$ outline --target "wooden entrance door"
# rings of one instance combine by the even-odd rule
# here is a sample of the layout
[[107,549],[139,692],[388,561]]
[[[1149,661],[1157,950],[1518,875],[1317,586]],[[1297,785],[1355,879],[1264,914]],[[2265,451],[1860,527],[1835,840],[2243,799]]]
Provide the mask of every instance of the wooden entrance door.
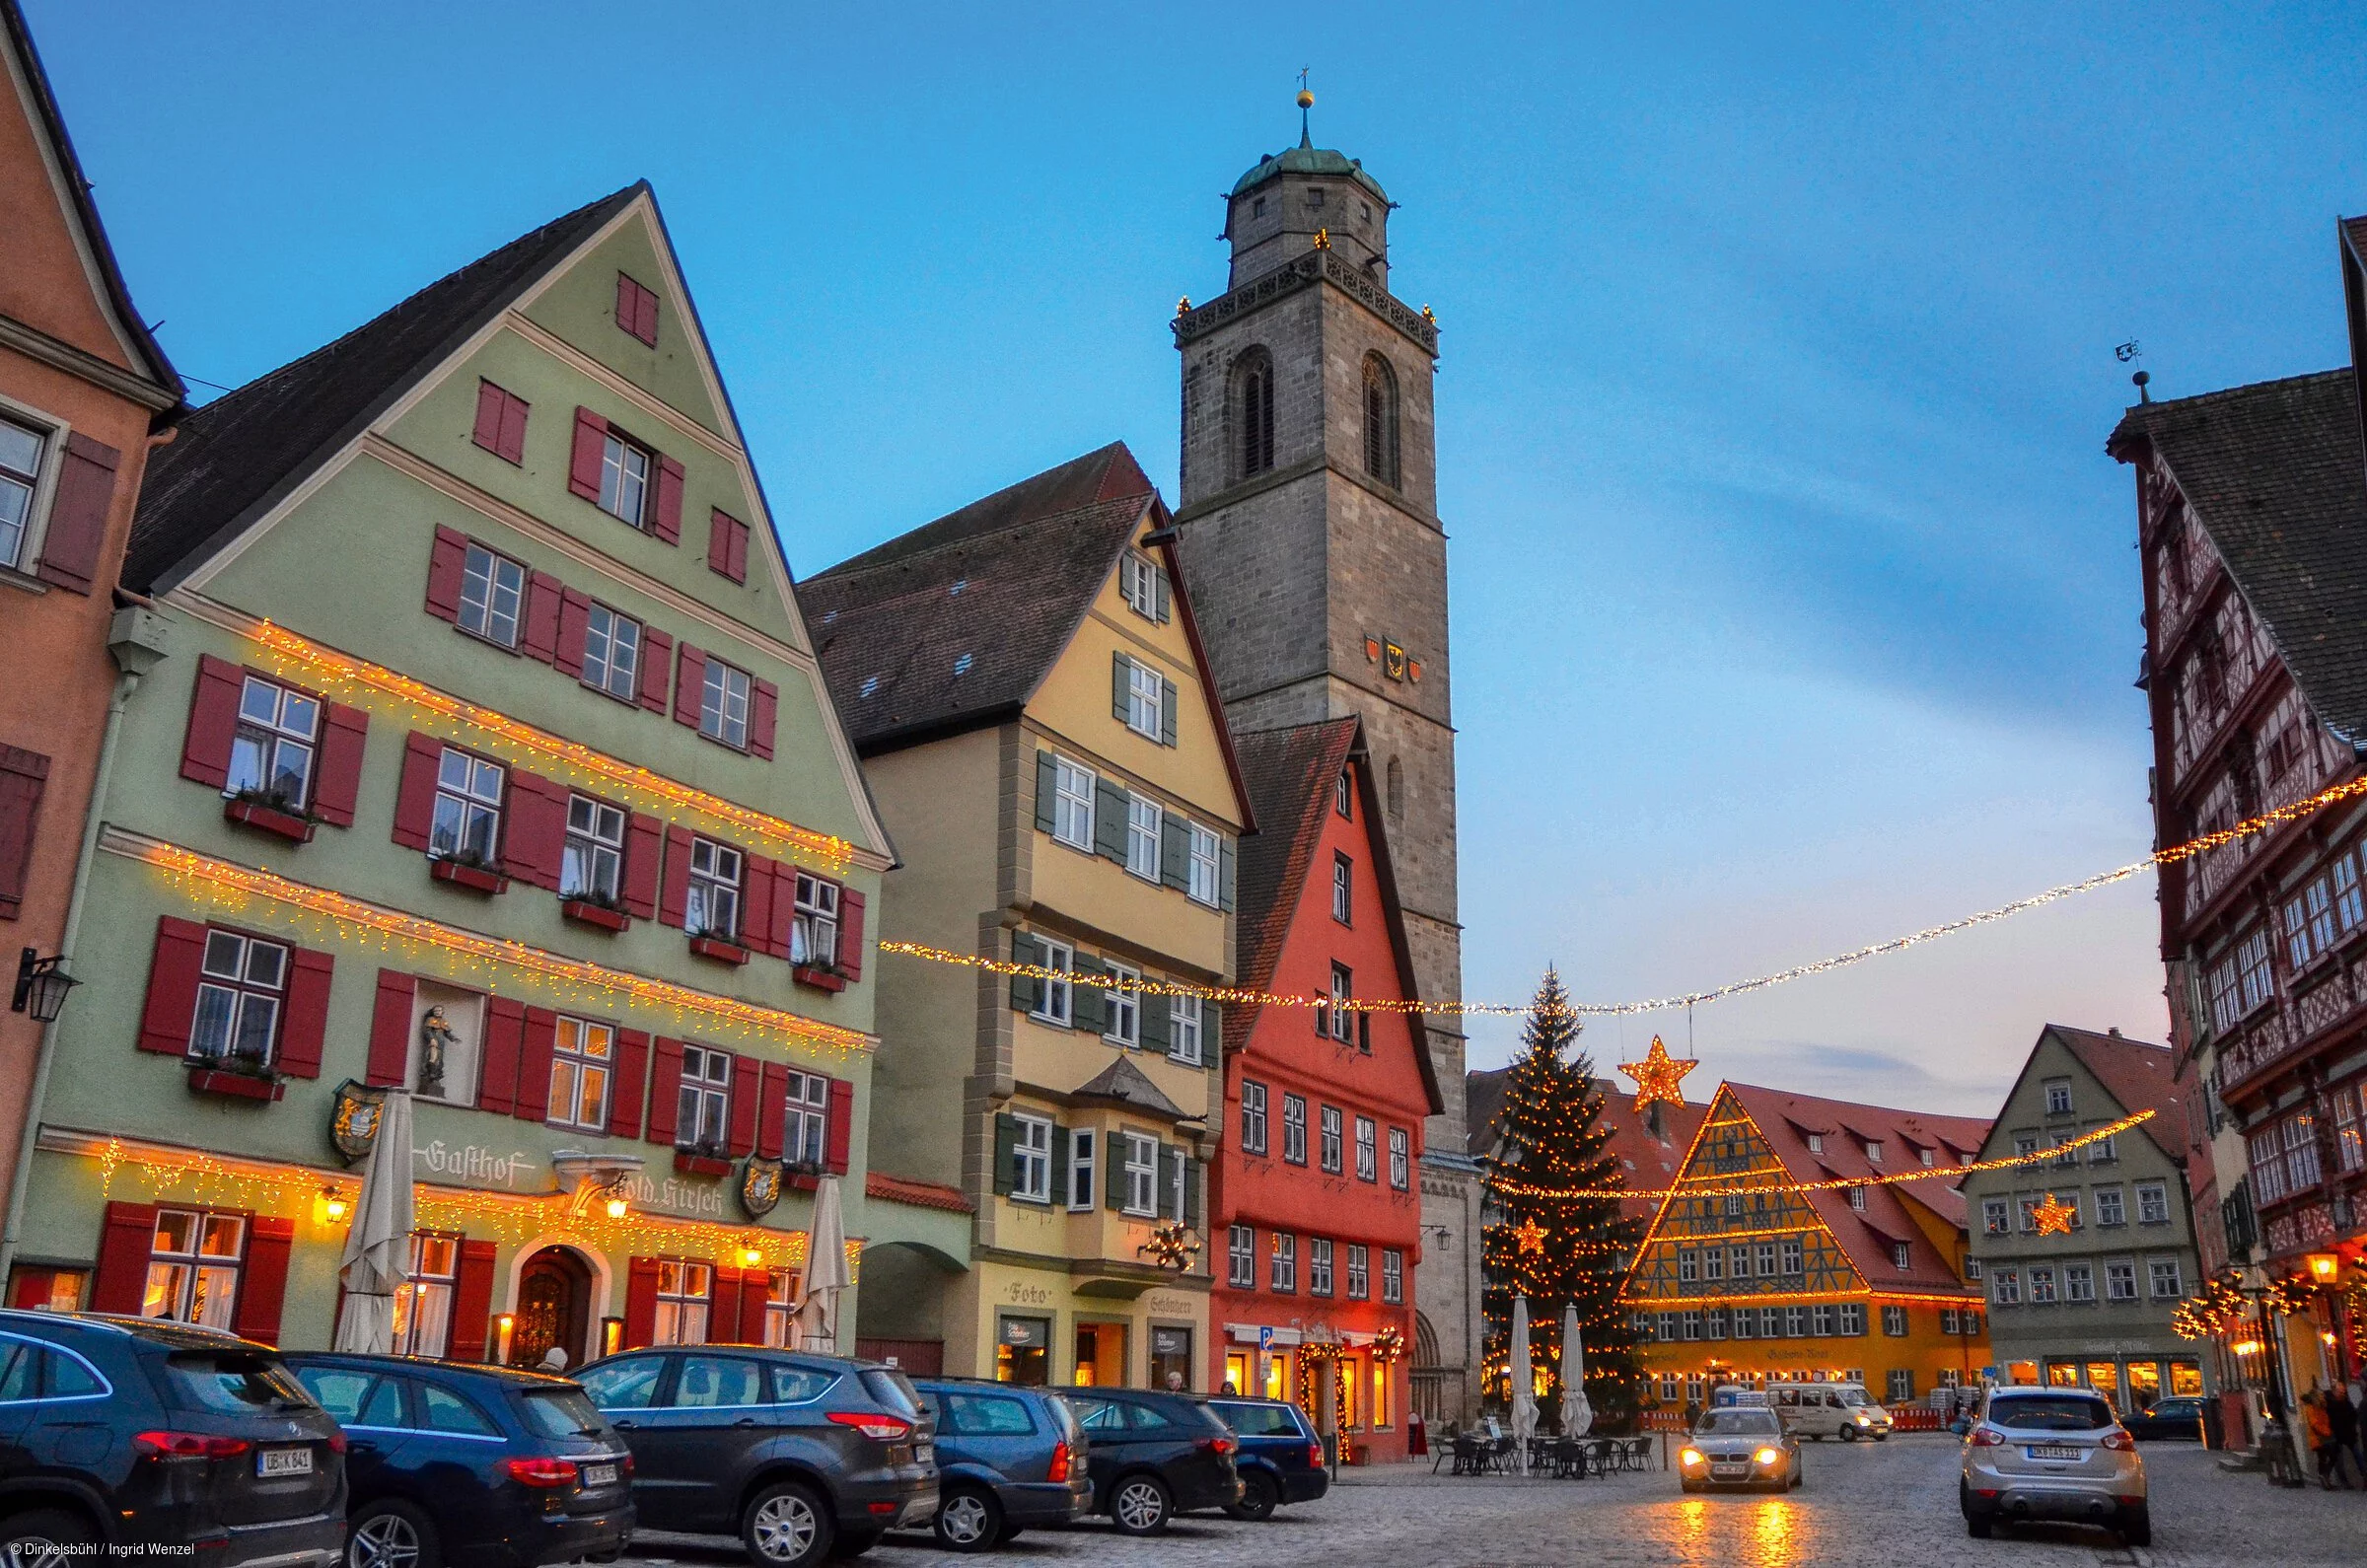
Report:
[[591,1280],[590,1271],[581,1258],[567,1247],[545,1247],[529,1259],[521,1275],[511,1345],[510,1365],[534,1368],[553,1345],[565,1351],[571,1369],[584,1359]]

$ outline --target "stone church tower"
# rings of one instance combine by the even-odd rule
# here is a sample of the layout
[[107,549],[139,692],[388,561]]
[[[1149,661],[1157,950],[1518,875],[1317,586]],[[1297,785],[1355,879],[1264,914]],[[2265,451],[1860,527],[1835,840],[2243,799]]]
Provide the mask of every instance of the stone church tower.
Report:
[[[1423,997],[1460,999],[1454,742],[1451,713],[1445,531],[1436,511],[1433,399],[1437,323],[1390,293],[1389,197],[1359,163],[1303,137],[1300,145],[1258,162],[1226,198],[1231,269],[1227,293],[1201,306],[1182,305],[1172,326],[1182,359],[1181,550],[1231,725],[1244,733],[1353,713],[1362,717],[1386,802],[1386,830]],[[1463,1414],[1479,1390],[1470,1369],[1479,1341],[1475,1169],[1466,1153],[1465,1038],[1457,1016],[1431,1016],[1427,1037],[1446,1109],[1425,1126],[1422,1191],[1426,1232],[1416,1288],[1426,1340],[1413,1348],[1417,1406],[1434,1420]]]

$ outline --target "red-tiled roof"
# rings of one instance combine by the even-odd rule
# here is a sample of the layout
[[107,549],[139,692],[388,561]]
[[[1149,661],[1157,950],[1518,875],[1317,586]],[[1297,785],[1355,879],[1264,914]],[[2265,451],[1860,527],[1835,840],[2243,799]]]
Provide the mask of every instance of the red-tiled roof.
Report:
[[960,1189],[950,1186],[898,1177],[873,1170],[866,1175],[866,1194],[869,1198],[901,1203],[913,1206],[965,1213],[974,1212],[974,1206]]

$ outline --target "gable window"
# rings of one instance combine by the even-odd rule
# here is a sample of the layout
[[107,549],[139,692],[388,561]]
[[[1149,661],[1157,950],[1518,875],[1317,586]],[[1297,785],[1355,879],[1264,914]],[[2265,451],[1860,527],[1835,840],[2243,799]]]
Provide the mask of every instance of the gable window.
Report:
[[610,1026],[562,1016],[557,1020],[547,1105],[547,1122],[552,1125],[602,1133],[607,1130],[610,1082],[614,1052],[614,1032]]
[[1140,978],[1139,970],[1110,962],[1107,966],[1111,982],[1105,989],[1106,1026],[1103,1038],[1114,1043],[1127,1046],[1139,1046],[1141,995],[1136,983]]
[[1405,1128],[1392,1127],[1389,1132],[1390,1185],[1397,1190],[1407,1190],[1409,1185],[1409,1132]]
[[1056,839],[1073,847],[1091,852],[1095,844],[1094,829],[1095,774],[1065,759],[1054,759],[1055,795],[1052,834]]
[[794,964],[828,968],[837,965],[839,955],[839,914],[841,890],[838,884],[801,872],[796,876],[791,959]]
[[1297,1240],[1294,1234],[1276,1232],[1272,1237],[1269,1275],[1269,1289],[1279,1293],[1295,1293],[1297,1286]]
[[1357,1178],[1369,1182],[1378,1180],[1377,1125],[1374,1119],[1359,1115],[1355,1122],[1355,1154]]
[[1787,1276],[1798,1276],[1804,1273],[1805,1247],[1803,1239],[1797,1236],[1781,1238],[1782,1271]]
[[1351,1300],[1365,1300],[1369,1298],[1369,1247],[1360,1244],[1348,1244],[1346,1249],[1346,1268],[1345,1297]]
[[1161,877],[1162,808],[1156,803],[1139,796],[1128,796],[1128,824],[1127,869],[1133,875],[1157,883]]
[[1169,1009],[1169,1055],[1177,1061],[1196,1065],[1202,1061],[1202,1045],[1201,1029],[1203,998],[1180,995],[1166,998]]
[[228,1330],[232,1323],[244,1258],[247,1221],[243,1215],[171,1208],[159,1210],[151,1245],[140,1316]]
[[739,929],[741,888],[744,865],[741,851],[703,838],[693,838],[683,929],[689,935],[732,941]]
[[621,271],[617,274],[616,319],[619,328],[653,348],[657,342],[659,302],[656,293]]
[[492,382],[480,378],[471,443],[515,465],[522,465],[525,433],[531,404]]
[[2073,1108],[2071,1087],[2069,1079],[2048,1080],[2044,1086],[2046,1113],[2050,1115],[2070,1114]]
[[1303,1166],[1307,1164],[1307,1103],[1302,1096],[1286,1092],[1283,1101],[1284,1159],[1286,1163]]
[[1211,907],[1220,903],[1220,840],[1213,830],[1194,823],[1189,828],[1188,882],[1187,893],[1192,900]]
[[1130,730],[1148,739],[1160,741],[1164,733],[1164,679],[1158,671],[1137,662],[1127,661],[1126,724]]
[[1158,1143],[1153,1137],[1128,1131],[1123,1134],[1123,1213],[1150,1218],[1155,1215],[1158,1160]]
[[1678,1249],[1678,1275],[1680,1283],[1695,1283],[1699,1277],[1699,1253],[1696,1248],[1684,1247]]
[[1311,1238],[1310,1245],[1309,1290],[1312,1295],[1327,1297],[1333,1295],[1333,1243],[1328,1238]]
[[[2170,1219],[2166,1184],[2158,1181],[2136,1183],[2139,1223],[2143,1225],[2168,1224]],[[2314,1143],[2310,1142],[2311,1119],[2303,1114],[2286,1123],[2285,1138],[2288,1149],[2307,1148],[2307,1181],[2297,1180],[2293,1183],[2296,1189],[2306,1185],[2314,1185],[2318,1179],[2318,1165]],[[2302,1176],[2296,1161],[2292,1176]]]
[[1338,1107],[1327,1105],[1320,1108],[1320,1169],[1326,1173],[1338,1174],[1343,1170],[1343,1145],[1342,1111]]
[[1352,1008],[1352,971],[1344,965],[1334,962],[1331,967],[1329,1002],[1326,1017],[1319,1017],[1319,1032],[1327,1024],[1327,1033],[1335,1040],[1345,1044],[1355,1038],[1357,1014]]
[[276,803],[289,812],[301,812],[311,796],[322,709],[318,699],[253,676],[245,677],[224,795],[228,796],[258,795]]
[[2014,1139],[2014,1151],[2017,1158],[2033,1155],[2038,1152],[2038,1140],[2036,1134],[2026,1133],[2017,1133]]
[[0,566],[17,566],[31,525],[34,499],[37,488],[47,443],[44,436],[14,421],[0,418]]
[[260,1066],[272,1059],[289,967],[289,948],[219,929],[207,930],[188,1054],[208,1062],[235,1061]]
[[1809,1133],[1806,1138],[1807,1147],[1810,1153],[1822,1153],[1824,1146],[1823,1135],[1819,1133]]
[[1382,1301],[1386,1304],[1401,1304],[1403,1296],[1402,1282],[1403,1274],[1403,1259],[1401,1250],[1386,1247],[1383,1251]]
[[2089,1147],[2089,1164],[2096,1165],[2113,1163],[2116,1158],[2116,1136],[2108,1135],[2096,1139]]
[[721,1156],[727,1148],[733,1057],[729,1053],[706,1047],[685,1044],[679,1095],[676,1139],[678,1148]]
[[598,506],[637,529],[644,526],[650,487],[650,476],[655,464],[653,455],[646,449],[610,431],[604,436]]
[[1014,1116],[1017,1134],[1014,1152],[1012,1197],[1026,1201],[1047,1203],[1051,1200],[1050,1184],[1051,1145],[1054,1129],[1051,1121],[1039,1117],[1022,1114]]
[[2116,1185],[2095,1187],[2094,1194],[2098,1225],[2105,1227],[2120,1227],[2126,1222],[2122,1189]]
[[1759,1242],[1754,1247],[1757,1271],[1760,1278],[1774,1278],[1777,1273],[1777,1247],[1773,1242]]
[[1121,594],[1128,606],[1138,613],[1154,621],[1167,619],[1165,573],[1152,560],[1130,551],[1121,560],[1120,571]]
[[409,1238],[409,1253],[404,1288],[395,1291],[393,1354],[440,1357],[447,1353],[453,1302],[457,1290],[461,1237],[452,1234],[414,1231]]
[[509,649],[517,645],[526,578],[524,566],[471,541],[466,549],[458,623],[462,629]]
[[1345,925],[1351,923],[1352,903],[1352,863],[1345,853],[1335,853],[1332,870],[1331,887],[1331,914],[1336,922]]
[[441,753],[429,849],[431,855],[488,866],[496,865],[505,770],[493,763],[447,747]]
[[1983,1199],[1983,1232],[1989,1236],[2000,1236],[2009,1234],[2011,1229],[2011,1218],[2008,1200],[2001,1197]]
[[1241,1089],[1241,1142],[1244,1153],[1264,1156],[1268,1150],[1267,1090],[1264,1084],[1244,1080]]
[[1335,781],[1334,790],[1334,811],[1340,819],[1353,820],[1352,799],[1352,771],[1343,768]]
[[1228,1286],[1238,1289],[1254,1289],[1255,1285],[1255,1232],[1251,1226],[1235,1224],[1229,1227],[1228,1244]]
[[1240,476],[1245,479],[1269,471],[1274,465],[1274,389],[1271,365],[1261,352],[1254,355],[1240,376],[1238,403],[1240,423],[1237,445],[1240,461]]
[[567,831],[563,850],[559,891],[563,898],[582,898],[607,905],[617,901],[627,818],[621,810],[582,795],[570,795]]
[[785,1101],[782,1158],[791,1165],[822,1166],[826,1156],[829,1079],[824,1075],[793,1070],[788,1074]]
[[707,1343],[713,1266],[707,1262],[674,1258],[658,1259],[658,1278],[652,1343],[658,1345],[699,1345]]
[[1072,1017],[1072,981],[1066,977],[1073,969],[1073,948],[1066,944],[1039,937],[1038,941],[1042,953],[1039,967],[1063,977],[1040,977],[1035,988],[1035,1001],[1030,1015],[1043,1022],[1063,1027],[1069,1027]]
[[751,690],[750,675],[711,656],[706,661],[700,701],[699,730],[702,735],[737,748],[747,748]]
[[581,680],[628,703],[637,700],[641,632],[640,622],[595,603],[589,609]]

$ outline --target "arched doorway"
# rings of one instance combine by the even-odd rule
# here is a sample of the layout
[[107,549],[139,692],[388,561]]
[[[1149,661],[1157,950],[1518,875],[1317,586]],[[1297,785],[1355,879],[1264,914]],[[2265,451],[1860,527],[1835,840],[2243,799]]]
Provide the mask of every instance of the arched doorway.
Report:
[[592,1272],[583,1258],[570,1247],[552,1246],[534,1253],[524,1264],[519,1276],[509,1362],[513,1366],[534,1367],[553,1345],[565,1351],[571,1367],[582,1363],[587,1342],[592,1289]]

